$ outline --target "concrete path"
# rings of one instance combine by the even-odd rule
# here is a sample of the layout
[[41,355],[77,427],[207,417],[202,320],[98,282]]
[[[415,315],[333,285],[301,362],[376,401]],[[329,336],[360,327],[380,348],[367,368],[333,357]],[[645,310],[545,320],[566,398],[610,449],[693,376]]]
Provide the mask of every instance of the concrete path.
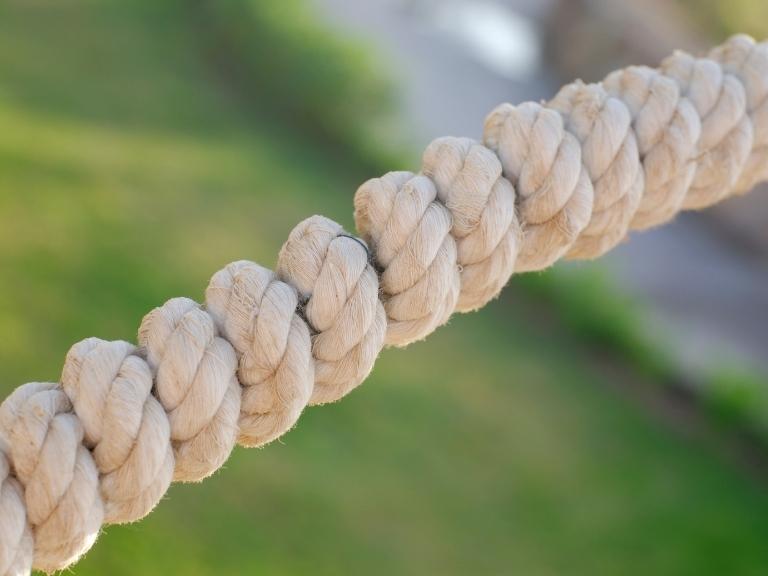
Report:
[[[541,0],[499,0],[493,1],[421,0],[313,0],[330,25],[372,43],[401,90],[403,115],[410,130],[409,144],[419,151],[433,138],[442,135],[480,136],[485,115],[498,103],[551,98],[562,82],[545,62],[538,29],[552,3]],[[694,374],[725,363],[750,365],[768,371],[768,257],[748,253],[715,232],[702,217],[688,213],[666,227],[636,235],[599,262],[588,266],[603,266],[614,275],[619,286],[646,304],[648,323],[660,340],[672,347],[682,364]]]

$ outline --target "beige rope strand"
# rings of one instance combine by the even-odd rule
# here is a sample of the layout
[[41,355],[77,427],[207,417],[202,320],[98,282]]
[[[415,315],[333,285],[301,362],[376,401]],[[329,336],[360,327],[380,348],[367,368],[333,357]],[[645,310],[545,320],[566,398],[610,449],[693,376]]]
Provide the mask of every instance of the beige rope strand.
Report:
[[329,219],[315,215],[295,227],[279,254],[276,273],[248,261],[234,262],[212,276],[204,307],[186,298],[173,298],[143,318],[136,346],[90,338],[74,345],[67,355],[60,383],[28,383],[16,389],[0,406],[0,576],[29,574],[33,568],[51,572],[71,565],[92,546],[103,523],[135,522],[154,508],[172,481],[199,481],[218,470],[237,443],[259,447],[292,428],[306,405],[337,401],[366,379],[383,345],[402,346],[425,337],[454,313],[478,309],[498,294],[514,271],[542,270],[561,258],[595,258],[622,241],[630,229],[643,229],[669,221],[682,209],[707,207],[768,178],[768,45],[739,34],[701,59],[678,51],[656,68],[632,67],[612,73],[600,84],[568,84],[548,103],[501,104],[487,117],[482,144],[466,138],[440,138],[426,147],[421,173],[393,172],[364,183],[354,196],[354,213],[359,239]]

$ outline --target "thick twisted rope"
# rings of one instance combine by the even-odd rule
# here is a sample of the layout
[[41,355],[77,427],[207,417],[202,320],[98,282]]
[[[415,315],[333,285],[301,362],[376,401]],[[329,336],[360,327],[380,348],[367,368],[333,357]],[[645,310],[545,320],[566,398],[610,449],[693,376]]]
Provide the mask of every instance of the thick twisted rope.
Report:
[[500,105],[486,118],[483,144],[464,138],[440,138],[426,148],[421,173],[394,172],[362,184],[354,198],[356,226],[364,242],[345,233],[340,224],[316,215],[297,225],[280,252],[276,273],[249,261],[234,262],[215,274],[207,288],[205,307],[185,298],[175,298],[149,313],[140,325],[138,346],[89,338],[71,347],[59,383],[29,383],[18,388],[0,405],[0,575],[28,574],[33,567],[50,572],[70,565],[93,545],[102,524],[134,522],[147,514],[162,497],[172,480],[198,482],[221,467],[236,443],[259,447],[291,429],[305,406],[337,401],[366,379],[382,346],[403,346],[429,335],[453,313],[478,309],[498,294],[514,271],[542,270],[561,258],[597,258],[621,241],[629,231],[663,224],[683,209],[706,207],[768,178],[768,44],[737,35],[702,59],[678,52],[656,69],[636,66],[612,73],[600,84],[568,84],[547,104]]

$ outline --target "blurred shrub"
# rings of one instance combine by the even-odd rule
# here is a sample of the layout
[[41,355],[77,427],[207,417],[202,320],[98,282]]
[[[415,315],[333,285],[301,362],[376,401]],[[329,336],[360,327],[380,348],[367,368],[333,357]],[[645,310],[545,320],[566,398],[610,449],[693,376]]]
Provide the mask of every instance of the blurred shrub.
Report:
[[554,314],[568,326],[586,344],[628,363],[638,372],[686,394],[694,394],[714,420],[727,428],[746,433],[768,449],[768,383],[763,375],[744,366],[714,366],[709,373],[692,377],[684,373],[647,329],[647,325],[642,320],[642,308],[637,302],[621,293],[611,281],[597,270],[566,270],[556,268],[539,274],[526,274],[515,277],[515,283],[530,297],[544,299]]
[[764,446],[768,446],[768,387],[763,379],[741,367],[731,366],[722,367],[711,375],[703,389],[705,404],[718,420],[727,425],[734,425],[747,430],[753,434]]
[[671,362],[646,332],[640,319],[641,312],[636,302],[625,296],[596,269],[588,271],[570,270],[566,273],[559,269],[553,269],[543,273],[516,276],[515,281],[524,290],[534,296],[545,298],[549,307],[560,317],[587,343],[595,345],[604,351],[616,354],[633,365],[636,369],[649,376],[662,379],[669,378],[673,371]]
[[217,61],[218,70],[244,90],[255,106],[260,106],[282,115],[284,121],[297,127],[302,133],[309,133],[345,146],[359,160],[381,153],[376,132],[387,130],[393,107],[393,90],[386,73],[367,47],[323,26],[304,0],[282,0],[278,2],[266,2],[258,0],[196,0],[195,4],[204,34]]

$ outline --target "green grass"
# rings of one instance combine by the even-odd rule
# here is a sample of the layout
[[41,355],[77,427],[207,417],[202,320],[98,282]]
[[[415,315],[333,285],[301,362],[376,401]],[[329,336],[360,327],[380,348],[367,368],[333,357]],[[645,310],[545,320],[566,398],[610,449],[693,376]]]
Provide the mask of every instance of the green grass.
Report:
[[[175,485],[155,512],[136,526],[110,527],[73,574],[517,574],[534,575],[762,574],[768,562],[768,493],[752,478],[723,461],[704,442],[638,407],[612,384],[610,374],[580,353],[580,337],[558,326],[535,326],[518,304],[506,297],[477,314],[457,317],[428,340],[405,351],[385,351],[368,383],[339,404],[307,411],[296,430],[263,450],[237,450],[222,472],[201,485]],[[351,226],[351,199],[360,170],[274,113],[263,112],[269,105],[249,106],[220,83],[186,3],[38,1],[16,0],[0,5],[0,357],[1,393],[27,380],[56,379],[68,346],[86,336],[133,339],[142,314],[174,295],[200,296],[211,274],[232,259],[250,258],[269,266],[293,224],[318,211]]]

